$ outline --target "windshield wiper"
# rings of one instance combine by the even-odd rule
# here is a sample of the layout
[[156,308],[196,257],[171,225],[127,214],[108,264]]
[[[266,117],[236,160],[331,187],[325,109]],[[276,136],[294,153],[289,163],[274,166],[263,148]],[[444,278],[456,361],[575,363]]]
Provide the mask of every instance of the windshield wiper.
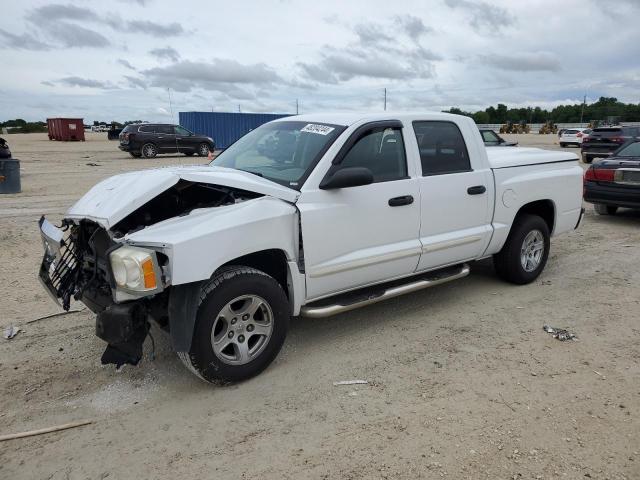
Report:
[[240,169],[237,169],[237,170],[252,174],[253,174],[260,177],[264,177],[265,176],[261,173],[253,171]]

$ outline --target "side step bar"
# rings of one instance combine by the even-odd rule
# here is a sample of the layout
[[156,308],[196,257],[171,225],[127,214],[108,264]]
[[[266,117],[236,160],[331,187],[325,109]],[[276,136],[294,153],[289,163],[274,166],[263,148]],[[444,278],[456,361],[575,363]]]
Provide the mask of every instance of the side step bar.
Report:
[[463,264],[455,267],[429,273],[413,279],[403,279],[409,283],[392,282],[385,287],[380,285],[341,295],[302,306],[300,314],[305,317],[318,318],[326,317],[342,313],[385,300],[441,284],[467,276],[470,272],[469,264]]

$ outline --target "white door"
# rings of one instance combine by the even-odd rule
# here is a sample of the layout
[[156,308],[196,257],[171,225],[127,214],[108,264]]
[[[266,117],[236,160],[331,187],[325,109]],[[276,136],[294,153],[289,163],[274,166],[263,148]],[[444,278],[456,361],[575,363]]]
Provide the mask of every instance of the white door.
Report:
[[422,175],[419,179],[421,202],[421,220],[420,237],[423,252],[417,270],[426,270],[477,258],[483,253],[490,239],[492,231],[491,227],[493,184],[491,171],[487,168],[474,169],[463,137],[457,125],[449,121],[412,122],[422,167]]
[[346,188],[322,189],[318,186],[305,186],[297,202],[302,221],[302,236],[307,283],[307,298],[312,299],[410,274],[415,271],[420,256],[419,225],[420,208],[418,178],[410,177],[402,132],[400,122],[378,123],[373,128],[362,127],[355,132],[334,162],[329,173],[341,168],[364,167],[372,171],[374,183]]

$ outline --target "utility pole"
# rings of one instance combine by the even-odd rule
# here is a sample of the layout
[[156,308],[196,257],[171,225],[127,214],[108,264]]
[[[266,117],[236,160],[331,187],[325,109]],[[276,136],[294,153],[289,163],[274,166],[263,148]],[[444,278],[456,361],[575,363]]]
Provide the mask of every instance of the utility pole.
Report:
[[171,97],[170,88],[166,89],[168,90],[169,103],[170,109],[171,119],[173,122],[173,116],[172,101]]
[[296,115],[300,114],[299,113],[299,106],[298,99],[296,99]]
[[238,113],[241,113],[241,107],[239,103],[238,106]]
[[583,120],[583,117],[586,100],[586,95],[585,93],[583,100],[583,102],[581,112],[580,123],[582,127]]
[[388,110],[387,109],[387,90],[385,86],[384,91],[384,111]]

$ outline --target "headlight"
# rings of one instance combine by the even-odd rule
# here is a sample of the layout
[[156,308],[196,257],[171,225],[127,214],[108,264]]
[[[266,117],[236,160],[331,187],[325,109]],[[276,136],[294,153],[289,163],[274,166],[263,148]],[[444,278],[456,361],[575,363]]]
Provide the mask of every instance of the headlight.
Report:
[[116,285],[121,288],[140,292],[156,290],[158,283],[158,268],[154,251],[128,246],[124,246],[114,251],[110,255],[111,267]]

